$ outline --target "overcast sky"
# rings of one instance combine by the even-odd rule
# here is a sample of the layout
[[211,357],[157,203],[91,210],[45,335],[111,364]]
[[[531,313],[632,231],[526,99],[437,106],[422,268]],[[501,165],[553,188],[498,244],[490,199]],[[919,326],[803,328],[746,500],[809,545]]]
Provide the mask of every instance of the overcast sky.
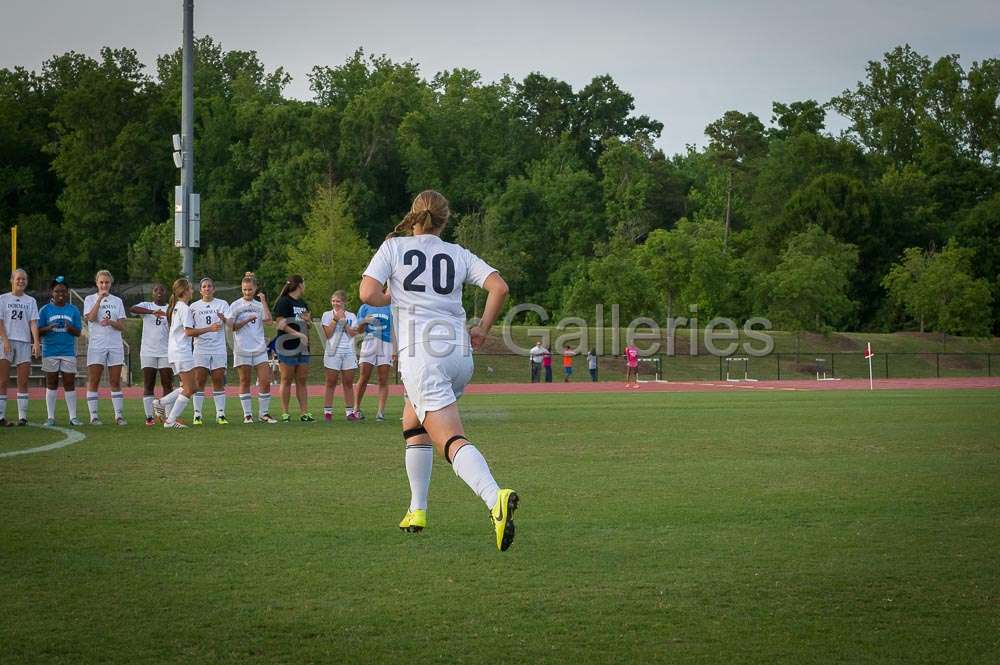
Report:
[[[808,0],[713,1],[561,0],[458,1],[226,0],[195,0],[195,35],[211,35],[227,49],[256,50],[269,70],[281,65],[295,78],[285,94],[310,99],[306,73],[315,65],[340,65],[357,47],[398,60],[414,59],[428,78],[441,69],[474,68],[489,82],[509,73],[518,80],[534,70],[567,81],[577,90],[595,75],[607,73],[635,97],[636,110],[665,124],[660,146],[669,153],[682,151],[687,143],[704,144],[703,127],[730,109],[756,113],[767,125],[772,101],[793,101],[811,98],[824,102],[864,77],[865,64],[904,42],[931,58],[958,52],[966,69],[974,61],[1000,56],[1000,3],[996,0],[905,1],[869,0],[812,1]],[[3,0],[0,15],[0,66],[36,69],[50,56],[72,50],[95,56],[101,46],[133,47],[150,67],[158,55],[177,48],[181,40],[181,0]],[[844,126],[834,118],[833,129]]]

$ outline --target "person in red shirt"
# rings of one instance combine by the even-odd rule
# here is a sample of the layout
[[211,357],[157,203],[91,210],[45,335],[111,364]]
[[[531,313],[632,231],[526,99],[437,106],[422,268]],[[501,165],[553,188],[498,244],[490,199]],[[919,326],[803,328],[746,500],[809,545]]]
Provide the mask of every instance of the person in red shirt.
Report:
[[639,353],[637,348],[633,344],[628,344],[625,349],[624,355],[626,362],[626,377],[625,388],[638,388],[638,363]]
[[543,357],[542,362],[545,374],[545,383],[552,383],[552,354],[549,352],[547,350]]
[[565,345],[563,355],[564,378],[564,382],[569,382],[573,371],[573,357],[575,354],[571,349],[569,345]]

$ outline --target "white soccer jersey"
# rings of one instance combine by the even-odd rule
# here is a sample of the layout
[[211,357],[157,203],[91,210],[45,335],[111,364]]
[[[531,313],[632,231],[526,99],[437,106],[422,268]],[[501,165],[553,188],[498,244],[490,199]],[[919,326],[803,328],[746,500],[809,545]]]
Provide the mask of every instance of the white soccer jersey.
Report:
[[234,353],[247,355],[265,352],[267,348],[264,331],[264,307],[259,301],[240,298],[229,305],[226,315],[232,324],[237,324],[248,318],[257,317],[254,321],[243,326],[238,330],[234,330],[233,337],[233,347]]
[[173,309],[169,326],[168,357],[169,362],[176,363],[193,358],[192,343],[192,338],[186,335],[186,322],[188,318],[189,305],[179,300]]
[[[206,328],[216,323],[223,324],[222,317],[226,314],[228,307],[227,301],[214,297],[211,301],[200,300],[190,304],[185,325],[192,328]],[[227,348],[224,325],[218,332],[207,332],[194,338],[194,353],[206,355],[211,354],[226,354]]]
[[13,293],[9,292],[0,296],[0,318],[3,322],[8,339],[12,341],[32,342],[30,322],[39,320],[37,303],[34,298],[26,294],[16,297]]
[[[140,356],[163,357],[168,355],[168,345],[169,327],[166,318],[150,314],[139,315],[143,322],[140,352]],[[153,311],[158,311],[166,313],[167,305],[158,305],[152,302],[141,302],[135,306]]]
[[[98,312],[97,320],[93,321],[87,320],[88,349],[96,351],[119,351],[123,350],[122,333],[113,327],[99,324],[103,320],[115,321],[127,318],[124,305],[121,299],[115,295],[109,294],[101,302]],[[95,293],[87,296],[84,301],[83,313],[85,317],[93,308],[99,296]]]
[[466,314],[462,305],[462,288],[466,282],[480,287],[495,270],[472,252],[456,244],[446,242],[431,233],[416,236],[390,238],[383,243],[372,259],[364,274],[390,286],[399,353],[414,343],[430,341],[463,346],[467,345]]
[[[353,354],[352,338],[346,331],[345,326],[357,327],[357,319],[356,314],[345,310],[345,318],[342,325],[338,325],[333,334],[326,340],[325,349],[325,355],[349,354]],[[331,310],[324,313],[321,320],[322,325],[327,326],[332,326],[334,322],[333,311]]]

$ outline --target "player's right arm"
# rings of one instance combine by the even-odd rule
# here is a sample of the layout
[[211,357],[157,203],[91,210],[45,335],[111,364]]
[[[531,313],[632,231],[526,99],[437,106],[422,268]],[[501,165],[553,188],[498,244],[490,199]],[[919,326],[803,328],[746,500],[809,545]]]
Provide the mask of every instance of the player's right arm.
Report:
[[5,326],[2,318],[0,318],[0,342],[2,342],[3,353],[8,356],[11,352],[11,349]]
[[197,337],[210,332],[219,332],[221,329],[221,325],[218,321],[208,326],[199,328],[195,326],[194,315],[190,308],[186,311],[185,334],[190,337]]
[[488,293],[482,316],[478,325],[471,328],[469,332],[471,346],[475,351],[481,347],[501,311],[509,291],[508,285],[498,272],[494,272],[483,282],[483,287]]
[[98,322],[100,307],[103,301],[109,294],[105,293],[97,293],[87,297],[89,298],[93,298],[93,304],[90,310],[86,312],[85,319],[89,322]]
[[387,306],[392,303],[387,288],[383,288],[388,281],[393,269],[390,242],[386,241],[381,245],[365,270],[359,288],[359,293],[362,303],[375,307]]

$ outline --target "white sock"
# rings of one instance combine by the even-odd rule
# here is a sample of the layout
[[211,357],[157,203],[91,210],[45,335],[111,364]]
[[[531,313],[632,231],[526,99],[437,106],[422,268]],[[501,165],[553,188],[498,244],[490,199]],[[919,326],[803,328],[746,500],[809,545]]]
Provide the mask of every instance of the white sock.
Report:
[[91,420],[98,418],[99,393],[97,392],[87,391],[87,398],[89,415]]
[[58,389],[54,390],[46,388],[46,397],[47,419],[54,419],[58,393]]
[[452,465],[455,473],[485,502],[488,509],[492,509],[497,500],[499,487],[492,475],[484,457],[471,443],[467,443],[454,454]]
[[194,412],[196,416],[200,416],[202,412],[202,407],[204,399],[204,393],[199,391],[200,392],[195,392],[193,399],[194,407]]
[[184,411],[191,399],[180,393],[175,399],[172,408],[167,417],[166,424],[173,424],[176,420]]
[[226,396],[224,391],[220,391],[220,392],[213,394],[213,398],[217,415],[221,414],[225,415],[226,401]]
[[156,396],[150,395],[144,395],[143,400],[143,404],[145,416],[148,420],[153,417],[153,402]]
[[69,418],[72,420],[77,418],[77,395],[75,390],[71,390],[64,393],[64,398],[67,406]]
[[405,445],[405,466],[411,490],[411,497],[409,510],[426,510],[429,486],[432,472],[434,451],[433,444],[426,444]]
[[271,396],[269,392],[267,393],[258,393],[258,399],[259,415],[261,416],[269,414],[269,407]]
[[240,402],[243,410],[244,418],[252,415],[252,398],[251,393],[239,394]]
[[331,406],[323,406],[324,414],[328,414],[332,415],[333,411],[333,407]]
[[122,416],[122,412],[123,404],[124,400],[122,392],[112,392],[111,396],[115,417],[118,418]]
[[348,416],[352,415],[354,413],[354,409],[351,407],[346,407],[345,410],[345,415]]
[[165,411],[169,413],[172,406],[179,395],[183,393],[181,388],[177,388],[170,393],[163,397],[160,401]]
[[28,412],[28,403],[29,397],[27,393],[17,393],[17,406],[19,419],[26,420]]
[[6,412],[7,398],[6,394],[2,394],[4,395],[0,395],[0,418],[5,418]]

